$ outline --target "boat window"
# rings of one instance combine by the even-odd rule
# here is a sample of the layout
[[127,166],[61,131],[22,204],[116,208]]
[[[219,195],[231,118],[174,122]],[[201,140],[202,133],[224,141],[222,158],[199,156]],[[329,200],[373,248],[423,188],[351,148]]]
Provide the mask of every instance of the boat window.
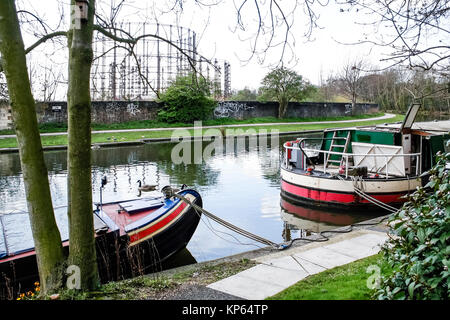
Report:
[[5,235],[6,242],[7,246],[7,251],[11,254],[18,254],[24,252],[29,251],[34,249],[34,242],[30,225],[28,213],[19,213],[7,214],[2,216],[3,228]]
[[102,234],[108,231],[108,225],[100,218],[95,214],[94,215],[94,229],[96,234]]
[[362,142],[369,142],[371,141],[371,137],[369,135],[361,134],[357,134],[357,141]]

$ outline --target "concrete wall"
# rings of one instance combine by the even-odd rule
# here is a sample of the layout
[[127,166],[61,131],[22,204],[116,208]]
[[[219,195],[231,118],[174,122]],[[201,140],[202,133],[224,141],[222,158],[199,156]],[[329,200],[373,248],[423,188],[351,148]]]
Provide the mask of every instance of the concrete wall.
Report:
[[[160,106],[157,102],[153,101],[92,101],[92,122],[97,123],[117,123],[129,121],[146,120],[153,120],[157,118],[157,113]],[[379,107],[375,104],[357,104],[354,111],[349,103],[311,103],[310,102],[300,103],[293,102],[289,104],[287,112],[287,117],[305,118],[330,117],[350,115],[367,114],[379,112]],[[212,117],[217,118],[223,118],[246,119],[258,117],[278,117],[278,102],[272,102],[263,103],[255,101],[226,101],[218,103]],[[36,103],[36,109],[39,123],[48,123],[55,122],[59,123],[67,121],[67,102],[50,102],[48,103]],[[11,124],[9,106],[7,102],[0,102],[0,129],[8,128]]]
[[[158,103],[151,101],[92,101],[92,122],[97,123],[116,123],[149,119],[156,119],[158,109],[160,108]],[[60,122],[67,122],[67,102],[50,102],[48,103],[38,103],[36,106],[39,123]]]
[[[338,103],[328,102],[324,103],[308,102],[304,102],[300,103],[296,102],[290,102],[285,117],[302,118],[337,117],[341,116],[367,114],[376,113],[380,110],[378,104],[356,104],[355,109],[353,111],[350,103]],[[215,118],[228,117],[239,119],[245,119],[259,117],[278,117],[278,108],[279,106],[277,102],[268,102],[264,103],[253,101],[226,101],[224,102],[220,102],[214,113]]]

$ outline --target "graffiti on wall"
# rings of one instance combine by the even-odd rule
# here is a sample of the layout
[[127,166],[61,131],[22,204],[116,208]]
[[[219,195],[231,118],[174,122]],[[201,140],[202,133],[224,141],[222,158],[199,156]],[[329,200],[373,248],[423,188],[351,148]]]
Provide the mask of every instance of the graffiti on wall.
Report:
[[140,110],[138,105],[133,103],[128,103],[127,106],[127,112],[133,116],[134,116],[141,112],[141,110]]
[[224,102],[220,102],[214,111],[214,117],[219,118],[224,118],[234,116],[239,112],[252,109],[254,108],[244,103],[236,102],[230,102],[226,101]]
[[346,116],[347,114],[351,114],[352,112],[352,104],[345,104],[345,112]]
[[134,116],[138,115],[141,111],[138,104],[136,103],[130,103],[126,104],[126,108],[124,110],[123,105],[123,104],[116,102],[110,102],[105,105],[105,108],[106,116],[111,119],[119,116],[121,112],[125,110],[129,115]]
[[111,102],[106,104],[105,109],[106,117],[109,119],[113,119],[116,115],[116,113],[120,112],[120,106],[119,104],[115,102]]

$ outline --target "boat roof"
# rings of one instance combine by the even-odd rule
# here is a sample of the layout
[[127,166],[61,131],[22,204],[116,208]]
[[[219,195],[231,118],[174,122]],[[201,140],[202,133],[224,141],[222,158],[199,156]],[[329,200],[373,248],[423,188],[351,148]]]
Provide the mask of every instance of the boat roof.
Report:
[[[436,133],[440,132],[444,134],[450,132],[450,120],[437,121],[435,120],[436,121],[420,122],[416,122],[412,125],[411,129],[413,130],[417,130],[424,131],[432,133]],[[393,124],[387,124],[380,126],[376,126],[379,127],[386,127],[399,129],[402,125],[399,123],[395,123]]]
[[[431,135],[441,135],[450,133],[450,120],[444,120],[440,121],[416,122],[411,126],[411,130],[415,130],[425,132]],[[399,122],[395,123],[388,123],[377,125],[361,126],[344,128],[330,129],[324,131],[349,130],[362,130],[384,132],[400,132],[403,124],[403,122]]]
[[[18,210],[14,212],[5,214],[0,214],[0,259],[16,255],[34,250],[34,243],[29,216],[28,212]],[[67,206],[54,208],[55,219],[63,242],[68,240],[69,236],[67,210]],[[107,230],[108,226],[94,213],[94,228],[96,232],[102,230]]]

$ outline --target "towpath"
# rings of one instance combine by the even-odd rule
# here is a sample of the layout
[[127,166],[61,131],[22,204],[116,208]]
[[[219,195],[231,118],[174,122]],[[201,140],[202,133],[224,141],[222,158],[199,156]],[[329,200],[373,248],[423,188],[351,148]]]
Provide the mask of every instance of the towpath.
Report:
[[[268,126],[285,125],[297,125],[318,124],[341,123],[353,123],[370,121],[374,121],[394,118],[395,114],[386,113],[382,116],[362,119],[345,120],[333,121],[322,121],[300,122],[286,122],[264,123],[240,124],[224,125],[202,126],[203,129],[216,128],[244,127]],[[92,134],[101,133],[140,132],[160,131],[189,129],[193,129],[192,125],[191,127],[178,127],[156,128],[132,129],[101,130],[93,131],[92,130]],[[41,136],[54,136],[67,135],[67,132],[53,132],[49,133],[41,133]],[[5,138],[14,138],[16,135],[0,135],[0,139]]]
[[293,285],[297,282],[311,275],[367,257],[378,253],[382,244],[388,239],[387,234],[376,231],[360,230],[330,240],[324,243],[314,243],[298,248],[289,249],[284,252],[272,254],[255,259],[258,265],[229,277],[211,284],[206,287],[240,298],[254,300],[260,300],[276,294]]
[[[329,240],[324,242],[316,242],[300,241],[288,249],[267,253],[262,249],[237,255],[238,259],[247,258],[253,260],[258,265],[208,285],[196,285],[186,286],[166,299],[185,300],[261,300],[279,293],[299,281],[311,275],[367,257],[377,254],[381,249],[382,244],[389,238],[388,233],[389,228],[386,221],[387,215],[361,223],[361,227],[353,226],[353,231],[342,234],[338,231],[346,231],[348,227],[334,229],[339,233],[331,234]],[[315,238],[311,235],[310,240]]]

